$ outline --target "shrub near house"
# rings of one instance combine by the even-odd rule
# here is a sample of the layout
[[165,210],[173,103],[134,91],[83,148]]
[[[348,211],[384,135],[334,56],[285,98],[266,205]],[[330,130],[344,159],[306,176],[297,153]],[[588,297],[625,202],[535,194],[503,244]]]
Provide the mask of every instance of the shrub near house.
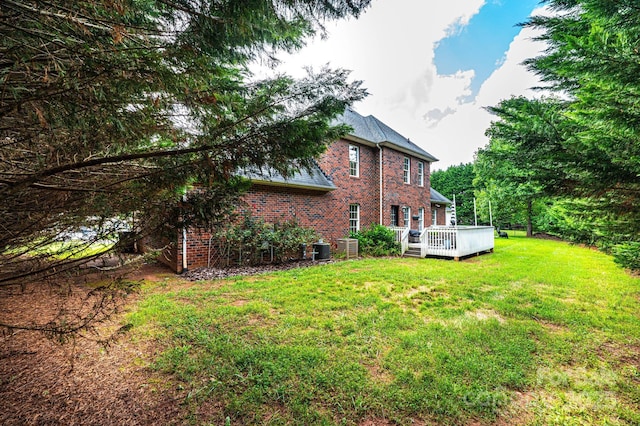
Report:
[[293,220],[280,223],[268,224],[263,219],[246,214],[241,222],[219,232],[215,237],[218,241],[223,256],[217,263],[226,266],[232,264],[242,264],[255,265],[265,261],[274,262],[283,262],[299,256],[301,245],[308,245],[317,240],[317,236],[312,229],[302,228]]
[[379,224],[372,224],[369,228],[361,230],[357,232],[352,232],[350,236],[352,238],[358,239],[358,249],[361,254],[375,256],[382,256],[399,255],[401,252],[400,244],[395,240],[395,233],[389,228]]

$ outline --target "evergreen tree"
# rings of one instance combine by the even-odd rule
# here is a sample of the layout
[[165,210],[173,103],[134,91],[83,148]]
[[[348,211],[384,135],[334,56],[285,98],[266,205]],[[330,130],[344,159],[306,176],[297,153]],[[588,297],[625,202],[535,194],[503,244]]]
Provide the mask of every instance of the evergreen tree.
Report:
[[[329,125],[332,119],[366,94],[358,82],[348,82],[348,71],[320,69],[297,81],[283,74],[259,80],[248,69],[253,60],[274,63],[276,52],[300,49],[307,38],[323,30],[325,21],[359,15],[371,0],[256,0],[234,1],[200,0],[5,0],[0,3],[0,264],[0,286],[7,286],[70,270],[88,259],[75,260],[85,247],[64,244],[76,232],[89,229],[89,240],[112,239],[124,220],[131,220],[135,237],[162,230],[175,234],[177,227],[224,222],[246,183],[234,175],[242,167],[274,168],[284,175],[311,164],[312,159],[324,150],[327,143],[345,133],[346,128]],[[106,294],[86,316],[61,315],[58,322],[33,327],[52,334],[76,333],[109,311]],[[183,198],[186,188],[196,182],[199,188]]]
[[458,225],[474,225],[474,191],[473,180],[475,175],[472,163],[449,166],[446,170],[438,170],[431,173],[431,186],[443,195],[453,201],[454,195],[456,203],[456,216]]
[[565,103],[557,100],[530,100],[520,97],[503,101],[497,106],[488,109],[498,117],[487,131],[490,141],[488,146],[477,151],[475,165],[476,178],[474,182],[479,191],[478,198],[491,200],[496,213],[495,224],[502,225],[515,221],[526,223],[527,235],[532,237],[535,206],[549,196],[560,194],[574,186],[574,179],[568,172],[566,166],[577,153],[568,151],[563,145],[564,137],[569,131],[566,127],[569,123],[563,117]]
[[[507,162],[502,171],[512,167],[516,172],[506,177],[501,186],[513,189],[531,188],[530,194],[559,196],[570,200],[560,209],[572,224],[566,228],[573,234],[577,228],[585,239],[608,248],[617,243],[640,240],[640,101],[640,51],[640,11],[635,0],[546,0],[546,4],[556,13],[549,16],[533,17],[524,25],[544,31],[539,38],[548,43],[548,49],[541,56],[525,61],[529,68],[540,75],[547,89],[555,90],[562,101],[550,99],[539,101],[515,100],[505,101],[493,109],[500,119],[489,128],[490,146],[479,152],[481,177],[487,181],[487,168],[493,159],[501,158]],[[594,230],[591,234],[581,231],[590,226]],[[495,180],[499,181],[507,175],[500,172]],[[580,209],[588,209],[586,216]]]
[[572,123],[562,145],[576,155],[561,165],[564,173],[569,174],[575,183],[564,192],[571,196],[585,199],[591,213],[588,219],[601,235],[598,242],[607,247],[618,242],[640,241],[640,105],[639,99],[640,89],[640,9],[634,0],[554,0],[547,3],[560,14],[555,17],[534,17],[527,25],[545,30],[541,38],[550,45],[545,55],[527,61],[528,65],[556,90],[568,96],[569,102],[564,117]]
[[[69,234],[85,226],[97,231],[96,240],[116,231],[113,218],[145,218],[135,224],[138,232],[223,221],[244,185],[233,173],[244,167],[272,167],[285,175],[306,165],[346,129],[329,125],[331,119],[365,94],[357,82],[348,82],[347,71],[322,69],[298,81],[284,75],[262,80],[254,79],[248,67],[252,60],[272,61],[277,50],[293,51],[303,45],[306,38],[323,29],[321,24],[328,19],[356,16],[367,6],[369,0],[252,0],[248,1],[134,0],[5,0],[0,5],[0,170],[0,253],[3,265],[0,286],[34,273],[51,273],[51,261],[60,258],[38,249],[66,239]],[[180,200],[185,188],[196,181],[201,186],[198,195]],[[56,271],[65,269],[58,259]],[[33,262],[39,258],[47,258],[45,263]]]

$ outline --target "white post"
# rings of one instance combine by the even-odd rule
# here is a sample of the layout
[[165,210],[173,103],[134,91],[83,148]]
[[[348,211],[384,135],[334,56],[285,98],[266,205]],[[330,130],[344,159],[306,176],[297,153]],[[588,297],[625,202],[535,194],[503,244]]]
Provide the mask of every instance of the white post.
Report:
[[488,204],[489,202],[489,208],[490,222],[490,226],[494,226],[492,224],[492,211],[491,202],[489,199]]
[[477,228],[477,217],[476,200],[474,196],[474,198],[474,224]]
[[[187,253],[187,231],[183,223],[182,234],[182,273],[186,272],[188,268]],[[185,187],[185,191],[182,197],[184,203],[187,199],[187,190]]]
[[457,226],[457,217],[456,206],[456,202],[455,193],[453,196],[453,203],[451,209],[452,214],[452,218],[451,218],[453,223],[452,224],[454,227]]

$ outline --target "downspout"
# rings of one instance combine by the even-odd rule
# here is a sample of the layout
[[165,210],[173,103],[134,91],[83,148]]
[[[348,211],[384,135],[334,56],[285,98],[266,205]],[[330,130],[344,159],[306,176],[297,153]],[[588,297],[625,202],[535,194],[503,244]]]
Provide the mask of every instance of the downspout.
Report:
[[383,162],[382,164],[383,158],[383,151],[381,145],[377,144],[379,151],[379,224],[383,226]]
[[[181,273],[183,273],[187,271],[188,262],[187,261],[187,232],[186,228],[183,223],[182,234],[182,269]],[[186,202],[187,197],[186,195],[186,191],[185,189],[185,194],[183,194],[183,202]]]

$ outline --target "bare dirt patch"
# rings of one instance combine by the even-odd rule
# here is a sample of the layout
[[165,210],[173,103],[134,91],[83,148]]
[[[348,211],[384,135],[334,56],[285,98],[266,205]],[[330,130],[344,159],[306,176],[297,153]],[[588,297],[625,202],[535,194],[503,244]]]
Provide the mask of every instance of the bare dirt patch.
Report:
[[[131,344],[123,338],[106,347],[96,341],[98,335],[78,338],[63,345],[43,337],[42,333],[17,329],[5,330],[0,339],[0,425],[139,425],[180,423],[182,418],[180,402],[185,398],[180,392],[162,384],[157,379],[151,380],[152,374],[143,361],[153,349]],[[13,324],[46,323],[59,315],[61,309],[86,309],[86,295],[91,289],[76,283],[63,286],[26,285],[23,289],[2,289],[0,296],[0,322]],[[159,271],[155,266],[148,266],[132,272],[131,279],[149,279]],[[97,330],[105,335],[119,327],[118,313],[112,320],[102,324]],[[126,311],[128,303],[137,297],[133,296],[118,303],[120,312]]]
[[[188,391],[176,388],[147,366],[156,349],[149,344],[131,343],[125,335],[106,346],[98,341],[121,326],[121,317],[139,296],[131,294],[117,303],[115,316],[97,327],[97,335],[89,334],[62,345],[37,332],[17,329],[5,330],[0,339],[0,425],[136,425],[181,424],[188,423],[189,408],[184,402]],[[78,279],[45,284],[29,284],[23,287],[4,288],[0,290],[0,324],[45,324],[59,317],[60,312],[88,312],[92,306],[87,296],[98,284],[106,283],[115,277],[89,273]],[[123,278],[131,282],[168,282],[170,290],[196,285],[185,280],[210,280],[318,265],[323,262],[301,261],[255,267],[195,270],[178,278],[168,268],[158,264],[129,268]],[[218,416],[222,410],[217,403],[211,402],[207,413],[198,413],[205,417],[211,417],[214,411]],[[233,305],[242,306],[247,300],[237,300]]]
[[365,364],[364,366],[368,371],[371,377],[378,382],[386,384],[389,384],[393,382],[394,378],[392,374],[385,370],[379,365],[376,363],[374,364]]
[[554,334],[563,334],[568,332],[571,330],[567,326],[559,324],[546,320],[538,318],[534,318],[538,324],[539,324],[547,331]]
[[626,344],[611,342],[606,342],[598,350],[598,356],[604,360],[612,360],[616,366],[628,365],[633,367],[638,370],[640,370],[640,345],[636,344]]

